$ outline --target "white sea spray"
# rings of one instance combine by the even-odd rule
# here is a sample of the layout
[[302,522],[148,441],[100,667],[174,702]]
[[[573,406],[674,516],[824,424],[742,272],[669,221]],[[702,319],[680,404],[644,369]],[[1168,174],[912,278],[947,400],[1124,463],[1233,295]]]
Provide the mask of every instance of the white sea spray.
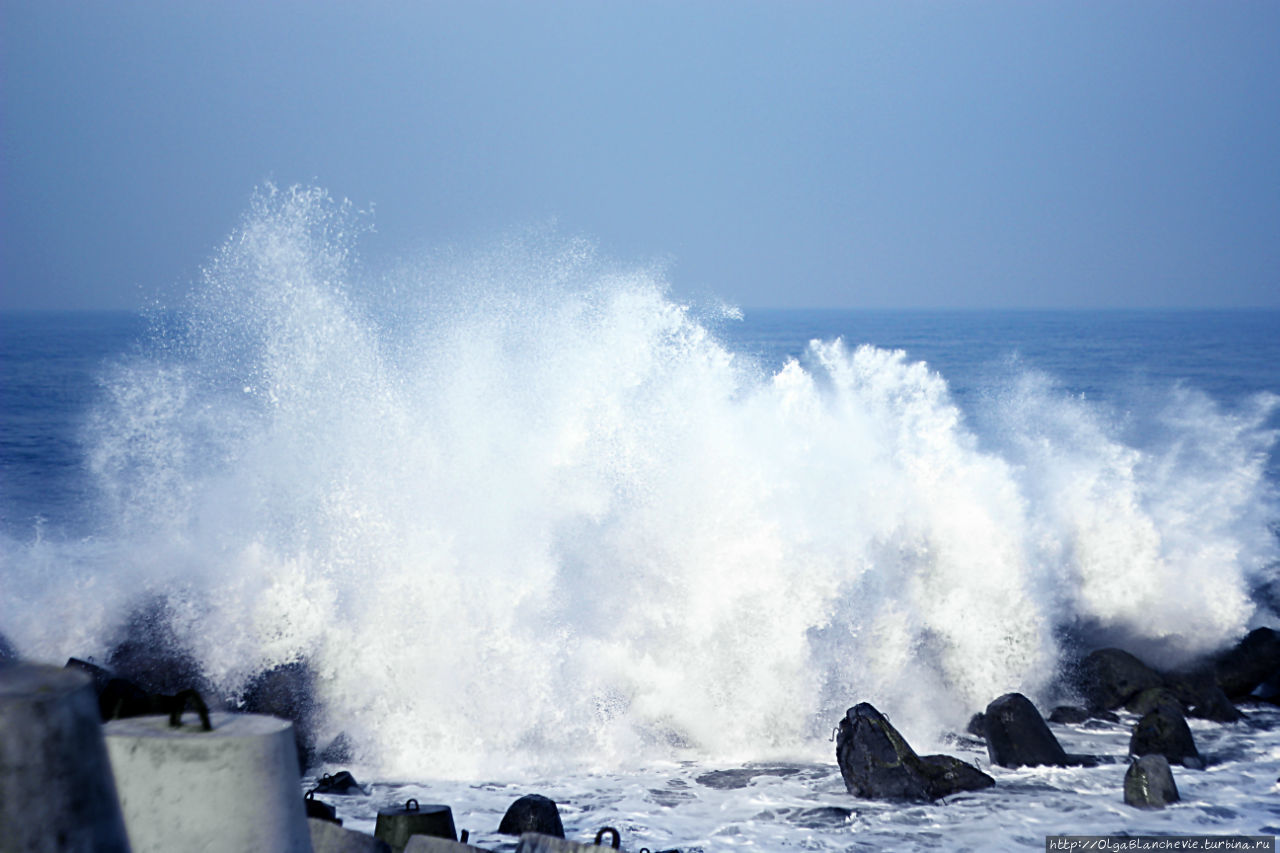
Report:
[[727,348],[709,321],[671,297],[661,271],[611,264],[583,241],[528,234],[471,256],[436,259],[370,283],[352,256],[362,217],[318,190],[265,188],[183,307],[182,334],[110,370],[88,439],[111,536],[88,543],[6,548],[5,578],[20,578],[0,606],[0,623],[26,655],[50,659],[105,651],[130,609],[148,596],[165,597],[176,629],[213,681],[232,694],[260,669],[303,658],[317,671],[326,737],[346,731],[366,766],[386,777],[491,775],[521,768],[623,768],[684,755],[718,761],[826,753],[829,730],[851,703],[870,700],[923,747],[1010,689],[1049,699],[1063,648],[1082,634],[1159,651],[1162,664],[1230,642],[1259,617],[1248,593],[1276,552],[1266,526],[1275,506],[1264,472],[1274,398],[1230,413],[1186,388],[1135,413],[1116,413],[1024,370],[998,395],[962,412],[942,375],[902,353],[838,340],[817,341],[775,372]]

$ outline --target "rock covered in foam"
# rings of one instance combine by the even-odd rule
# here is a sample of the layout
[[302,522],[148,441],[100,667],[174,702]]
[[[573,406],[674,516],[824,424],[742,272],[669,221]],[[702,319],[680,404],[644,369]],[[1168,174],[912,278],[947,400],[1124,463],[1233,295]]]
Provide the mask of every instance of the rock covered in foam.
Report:
[[1168,760],[1165,756],[1157,754],[1148,754],[1140,757],[1130,765],[1124,780],[1124,800],[1126,804],[1139,808],[1150,809],[1159,809],[1180,799]]
[[847,711],[840,723],[837,741],[837,760],[848,791],[856,796],[877,799],[933,800],[962,791],[982,789],[996,784],[993,779],[972,766],[954,757],[943,755],[918,756],[902,736],[877,709],[868,703],[860,703]]

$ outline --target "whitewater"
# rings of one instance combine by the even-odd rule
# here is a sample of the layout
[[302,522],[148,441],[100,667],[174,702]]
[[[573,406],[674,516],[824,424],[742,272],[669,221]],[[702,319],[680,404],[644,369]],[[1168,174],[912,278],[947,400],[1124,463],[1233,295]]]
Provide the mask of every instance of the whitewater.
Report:
[[[376,808],[409,797],[452,804],[461,825],[481,830],[529,787],[557,799],[579,835],[611,822],[652,848],[1007,849],[1041,845],[1047,832],[1277,832],[1278,712],[1249,707],[1243,724],[1192,724],[1214,761],[1204,773],[1179,772],[1185,804],[1158,815],[1138,814],[1121,803],[1127,722],[1055,728],[1068,751],[1117,756],[1096,768],[988,769],[981,744],[954,734],[993,698],[1016,689],[1046,708],[1064,701],[1062,665],[1084,650],[1118,644],[1165,668],[1230,645],[1252,627],[1280,625],[1270,601],[1277,574],[1276,394],[1261,392],[1227,404],[1185,383],[1158,387],[1125,409],[1064,389],[1052,375],[1012,365],[1003,380],[960,403],[942,373],[902,351],[827,337],[776,364],[728,344],[737,309],[676,300],[661,266],[618,264],[584,241],[533,229],[474,252],[439,252],[372,272],[357,254],[368,217],[317,188],[263,189],[181,304],[160,306],[143,341],[105,364],[78,437],[91,483],[88,536],[10,524],[0,542],[0,631],[25,658],[104,657],[137,607],[162,600],[174,633],[225,697],[234,699],[256,673],[300,661],[315,671],[319,743],[344,735],[372,794],[345,801],[350,826],[371,828]],[[885,711],[919,751],[946,751],[985,766],[998,787],[926,807],[862,802],[845,795],[829,737],[846,708],[864,700]],[[735,788],[698,781],[713,770],[762,768]]]

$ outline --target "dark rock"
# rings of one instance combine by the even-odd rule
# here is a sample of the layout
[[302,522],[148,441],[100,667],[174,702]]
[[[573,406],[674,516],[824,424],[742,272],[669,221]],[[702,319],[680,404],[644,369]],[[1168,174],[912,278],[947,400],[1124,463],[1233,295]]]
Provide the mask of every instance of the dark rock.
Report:
[[1243,718],[1243,714],[1238,710],[1218,684],[1214,672],[1204,669],[1197,671],[1165,674],[1165,685],[1173,692],[1188,710],[1188,716],[1220,722],[1235,722]]
[[342,770],[335,774],[324,774],[313,789],[317,793],[339,795],[363,794],[367,792],[362,788],[349,771]]
[[1131,698],[1145,689],[1162,686],[1163,682],[1159,675],[1134,656],[1119,649],[1108,648],[1093,651],[1080,663],[1077,686],[1090,711],[1099,710],[1116,710]]
[[242,697],[242,708],[245,712],[272,716],[292,722],[300,768],[308,767],[315,752],[313,719],[315,706],[314,695],[314,676],[309,666],[302,662],[293,662],[275,667],[254,677],[247,686]]
[[1185,718],[1174,709],[1164,706],[1159,706],[1140,718],[1133,731],[1129,747],[1130,754],[1139,757],[1152,754],[1162,755],[1171,762],[1198,769],[1204,766]]
[[1229,699],[1236,700],[1244,699],[1270,676],[1280,670],[1280,634],[1269,628],[1260,628],[1251,632],[1234,648],[1218,656],[1214,662],[1214,670],[1218,684]]
[[953,792],[977,790],[995,785],[994,779],[971,765],[953,756],[938,754],[920,756],[920,771],[929,781],[931,790],[942,792],[938,796],[946,796]]
[[184,690],[196,689],[207,702],[213,696],[213,692],[190,651],[178,638],[173,630],[168,606],[162,600],[154,600],[134,611],[124,627],[123,637],[108,654],[106,664],[119,676],[132,682],[149,694],[174,695]]
[[1057,706],[1050,712],[1049,721],[1062,724],[1079,724],[1085,722],[1090,716],[1088,712],[1084,709],[1076,706]]
[[0,632],[0,668],[10,665],[18,664],[19,660],[17,653],[5,635]]
[[1270,676],[1250,693],[1249,700],[1265,702],[1271,704],[1280,704],[1280,670]]
[[976,712],[970,719],[966,727],[966,732],[977,737],[981,738],[985,737],[985,727],[984,716],[982,712]]
[[837,760],[848,791],[858,797],[885,799],[932,800],[965,790],[976,790],[994,785],[993,779],[970,765],[949,756],[918,756],[887,719],[868,703],[861,703],[849,710],[840,723],[837,745]]
[[345,732],[341,732],[326,746],[321,750],[318,757],[321,762],[331,764],[338,764],[351,762],[354,758],[354,748],[350,738]]
[[530,832],[562,838],[566,837],[556,803],[547,797],[535,794],[522,796],[510,806],[502,818],[498,831],[500,834],[517,836]]
[[1136,714],[1140,717],[1158,708],[1166,708],[1176,715],[1185,716],[1186,708],[1175,692],[1165,687],[1147,688],[1133,697],[1125,705],[1126,710]]
[[1140,757],[1131,764],[1124,778],[1124,800],[1126,804],[1139,808],[1150,809],[1159,809],[1180,799],[1168,760],[1163,754],[1148,754]]
[[1211,721],[1228,723],[1243,720],[1244,715],[1231,701],[1219,687],[1214,686],[1200,701],[1192,705],[1189,711],[1190,716]]
[[994,700],[986,707],[985,718],[988,753],[992,763],[1005,767],[1038,766],[1044,765],[1067,766],[1081,762],[1067,755],[1033,704],[1020,693],[1009,693]]

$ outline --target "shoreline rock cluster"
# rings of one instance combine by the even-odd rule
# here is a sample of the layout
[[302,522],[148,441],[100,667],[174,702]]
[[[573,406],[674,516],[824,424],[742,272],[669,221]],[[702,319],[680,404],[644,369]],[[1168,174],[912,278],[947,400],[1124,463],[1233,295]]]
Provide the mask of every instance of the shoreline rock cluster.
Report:
[[[1280,633],[1264,627],[1247,634],[1235,647],[1178,671],[1160,672],[1122,649],[1094,649],[1069,668],[1057,692],[1079,701],[1051,708],[1049,721],[1080,724],[1098,718],[1115,721],[1120,708],[1135,714],[1127,757],[1067,754],[1030,698],[1014,691],[995,698],[971,720],[968,731],[984,740],[993,767],[1083,766],[1129,760],[1123,783],[1123,802],[1140,809],[1163,808],[1179,800],[1173,765],[1192,771],[1203,769],[1212,758],[1201,755],[1186,719],[1190,717],[1227,724],[1243,720],[1237,701],[1280,703]],[[935,802],[959,793],[981,791],[997,785],[997,780],[973,765],[950,755],[919,755],[879,709],[860,701],[839,722],[835,757],[848,792],[858,798]],[[103,722],[143,715],[182,713],[181,694],[193,685],[209,690],[192,656],[175,640],[162,608],[140,610],[129,622],[126,637],[111,650],[104,665],[72,657],[65,666],[88,674]],[[294,662],[258,674],[237,697],[215,697],[210,707],[277,717],[292,723],[300,771],[323,762],[340,763],[351,758],[342,736],[322,749],[317,746],[313,674],[305,662]],[[531,794],[514,803],[498,831],[503,834],[533,833],[550,839],[565,838],[554,802]],[[344,794],[335,776],[308,794],[308,806],[322,823],[333,823],[313,794]],[[21,663],[9,642],[0,634],[0,669]],[[334,847],[332,839],[323,850],[380,849],[376,847]],[[577,847],[545,846],[528,849],[569,850]],[[456,849],[473,850],[463,839]]]
[[[1080,696],[1084,706],[1065,705],[1054,708],[1049,718],[1056,722],[1082,723],[1091,718],[1119,719],[1115,712],[1122,708],[1139,716],[1132,729],[1128,752],[1131,762],[1123,784],[1124,802],[1138,808],[1161,808],[1179,799],[1171,765],[1199,771],[1206,766],[1186,719],[1190,716],[1221,723],[1234,723],[1244,718],[1235,701],[1276,701],[1280,696],[1280,632],[1260,627],[1224,653],[1175,672],[1161,673],[1122,649],[1106,648],[1090,652],[1075,667],[1064,691]],[[857,797],[878,799],[937,800],[955,793],[991,787],[995,780],[952,756],[918,756],[882,714],[866,702],[850,708],[840,724],[836,755],[848,791]],[[1102,757],[1067,754],[1033,703],[1019,692],[998,697],[972,718],[967,731],[985,740],[991,764],[1003,767],[1046,766],[1094,766]],[[951,768],[950,773],[935,782],[938,766]]]

